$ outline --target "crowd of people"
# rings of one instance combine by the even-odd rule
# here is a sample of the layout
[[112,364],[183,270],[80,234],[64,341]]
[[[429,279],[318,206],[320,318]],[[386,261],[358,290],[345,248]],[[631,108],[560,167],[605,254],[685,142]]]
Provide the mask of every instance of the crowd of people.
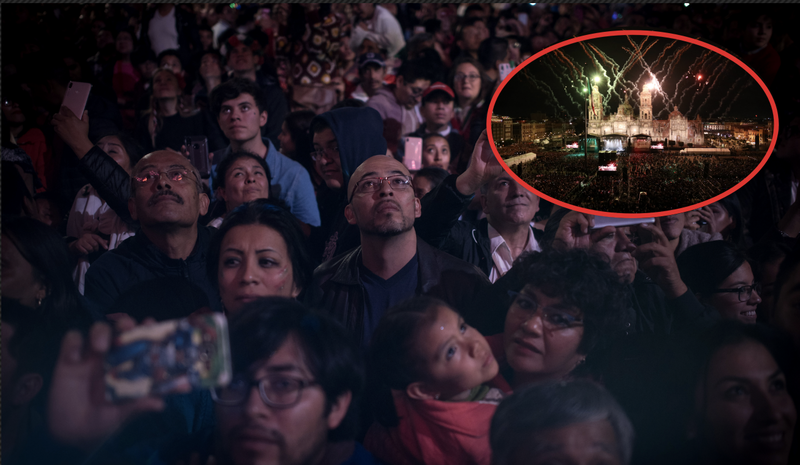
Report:
[[[322,464],[721,463],[790,464],[800,457],[795,399],[800,399],[800,262],[797,181],[800,176],[800,99],[796,98],[793,28],[779,29],[795,10],[731,5],[359,4],[109,4],[15,4],[2,6],[2,458],[4,463]],[[486,132],[488,105],[499,82],[499,64],[520,62],[553,42],[615,26],[666,28],[728,45],[773,86],[781,115],[776,148],[765,168],[737,192],[693,211],[621,223],[546,203],[519,183],[497,161]],[[586,187],[572,175],[584,171],[586,161],[554,152],[537,154],[536,161],[555,168],[538,179],[565,194]],[[61,105],[76,83],[92,84],[82,112]],[[714,179],[742,174],[698,168],[693,158],[675,169]],[[670,193],[642,185],[654,205]],[[662,160],[644,155],[652,171],[662,170]]]

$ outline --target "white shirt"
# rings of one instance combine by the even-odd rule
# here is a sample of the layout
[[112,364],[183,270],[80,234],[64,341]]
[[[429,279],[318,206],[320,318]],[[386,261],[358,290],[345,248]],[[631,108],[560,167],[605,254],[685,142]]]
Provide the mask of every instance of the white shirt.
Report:
[[405,42],[402,29],[397,19],[387,10],[380,6],[376,6],[375,11],[372,18],[363,22],[367,25],[368,30],[364,30],[355,23],[352,28],[350,43],[352,49],[357,52],[364,39],[369,39],[377,44],[378,46],[387,50],[387,58],[392,58],[405,46]]
[[153,52],[157,55],[166,50],[175,49],[179,49],[178,35],[176,26],[175,13],[175,7],[165,16],[161,16],[157,10],[149,24],[148,34]]
[[[492,253],[493,265],[489,277],[490,282],[494,283],[498,279],[508,272],[511,268],[514,260],[512,256],[511,251],[505,240],[499,232],[489,224],[488,227],[488,233],[490,240],[490,248]],[[528,227],[529,234],[527,243],[522,252],[535,251],[541,251],[541,248],[534,236],[532,228]]]

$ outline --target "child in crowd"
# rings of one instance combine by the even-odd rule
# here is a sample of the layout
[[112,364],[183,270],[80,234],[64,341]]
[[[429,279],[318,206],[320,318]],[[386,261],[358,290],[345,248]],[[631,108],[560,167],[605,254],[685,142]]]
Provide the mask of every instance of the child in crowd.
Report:
[[375,384],[372,394],[376,396],[375,411],[377,421],[367,433],[364,446],[379,459],[390,465],[425,463],[436,464],[489,464],[491,460],[488,436],[491,419],[504,392],[487,384],[497,376],[499,368],[486,340],[478,331],[466,324],[459,314],[442,301],[428,297],[416,297],[388,311],[382,318],[373,336],[369,356]]

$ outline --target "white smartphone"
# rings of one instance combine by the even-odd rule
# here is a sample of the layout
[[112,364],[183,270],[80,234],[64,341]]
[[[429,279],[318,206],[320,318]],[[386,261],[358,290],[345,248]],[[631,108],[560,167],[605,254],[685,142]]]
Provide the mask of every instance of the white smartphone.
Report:
[[70,81],[67,88],[62,105],[68,107],[80,120],[85,108],[92,85],[88,83]]
[[418,137],[404,137],[404,148],[403,163],[409,171],[419,171],[422,167],[422,139]]
[[595,216],[593,229],[600,229],[607,226],[619,227],[636,225],[646,223],[655,223],[655,217],[643,218],[621,218],[611,217]]
[[506,78],[511,72],[513,68],[512,67],[510,63],[500,63],[499,66],[499,76],[500,82],[504,81]]

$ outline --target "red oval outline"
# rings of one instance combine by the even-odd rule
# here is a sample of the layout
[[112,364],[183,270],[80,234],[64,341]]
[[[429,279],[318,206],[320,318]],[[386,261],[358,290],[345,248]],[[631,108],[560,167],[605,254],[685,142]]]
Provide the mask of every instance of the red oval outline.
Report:
[[[490,103],[487,113],[487,134],[494,155],[506,172],[519,183],[534,194],[564,208],[587,214],[609,217],[624,218],[643,218],[667,216],[697,209],[715,202],[734,193],[752,179],[763,167],[771,156],[775,146],[779,129],[777,108],[773,97],[765,84],[755,72],[740,60],[731,54],[715,46],[697,39],[666,32],[642,30],[617,30],[589,34],[573,38],[553,45],[539,52],[514,69],[498,87]],[[550,52],[575,43],[598,38],[624,36],[630,35],[663,37],[688,42],[718,53],[732,61],[749,73],[761,87],[769,100],[773,113],[773,136],[767,152],[762,161],[745,179],[726,191],[712,198],[696,204],[668,211],[644,213],[622,213],[598,211],[572,205],[539,192],[512,172],[499,154],[491,132],[491,119],[497,98],[509,80],[530,63]]]

